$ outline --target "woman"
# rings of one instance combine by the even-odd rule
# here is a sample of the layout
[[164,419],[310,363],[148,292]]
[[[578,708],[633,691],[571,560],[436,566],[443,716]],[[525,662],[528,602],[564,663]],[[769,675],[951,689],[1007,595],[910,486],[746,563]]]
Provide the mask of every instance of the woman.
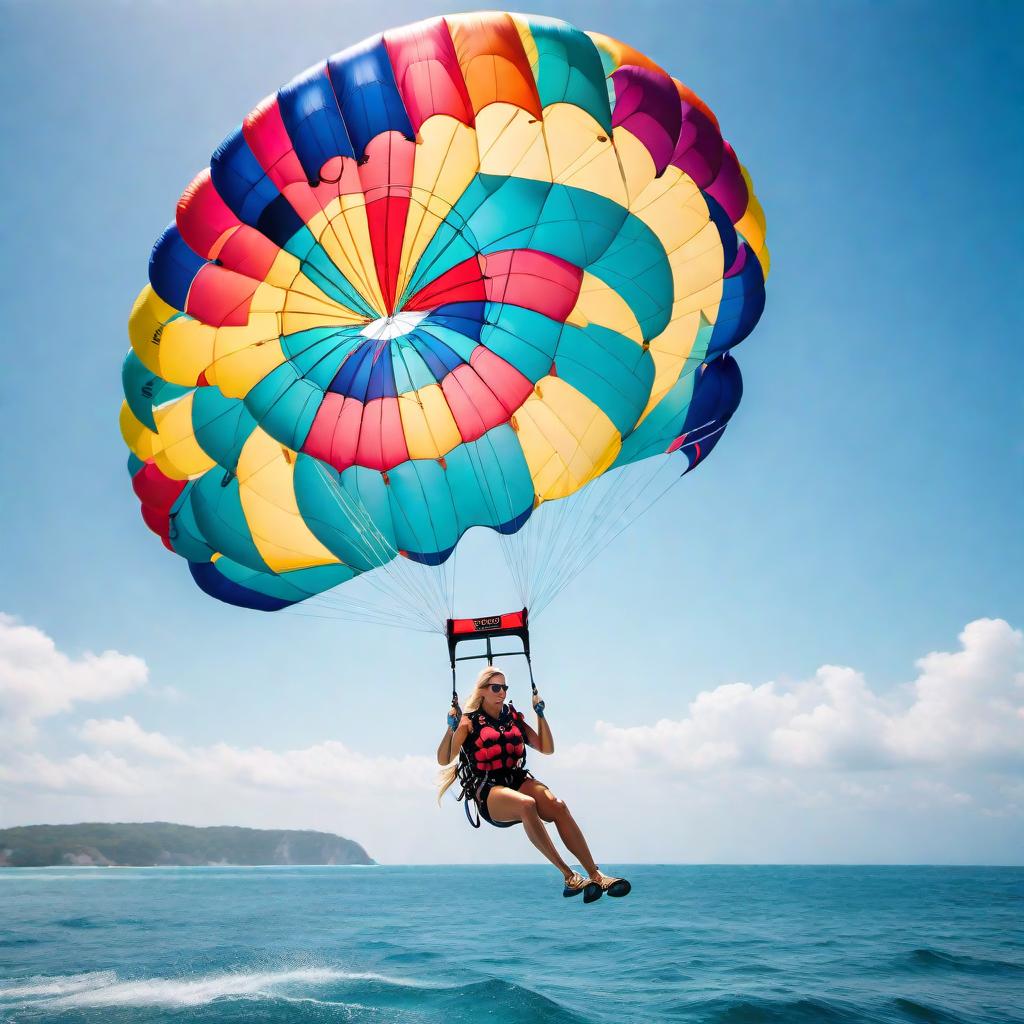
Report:
[[[444,766],[439,797],[450,787],[459,774],[459,758],[473,783],[465,798],[476,800],[480,816],[492,824],[522,823],[530,840],[565,877],[564,895],[568,897],[584,892],[584,902],[591,903],[605,893],[618,897],[630,892],[630,882],[603,874],[593,860],[585,838],[566,805],[525,769],[525,744],[546,755],[554,752],[554,741],[544,714],[544,704],[535,693],[533,702],[537,717],[537,730],[532,729],[510,703],[504,703],[508,688],[503,672],[490,665],[479,676],[463,714],[453,702],[446,732],[437,750],[438,763]],[[548,833],[545,822],[554,822],[562,841],[588,873],[587,879],[571,869],[559,854]]]

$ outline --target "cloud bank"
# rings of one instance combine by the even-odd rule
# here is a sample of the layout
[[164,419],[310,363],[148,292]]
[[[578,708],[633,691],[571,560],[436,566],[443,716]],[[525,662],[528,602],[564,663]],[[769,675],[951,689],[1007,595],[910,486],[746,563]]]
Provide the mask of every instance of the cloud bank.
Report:
[[576,764],[617,768],[627,766],[674,773],[718,772],[725,769],[774,767],[857,772],[870,769],[897,769],[903,766],[1020,771],[1024,766],[1024,635],[1003,620],[979,619],[969,624],[959,635],[960,651],[929,654],[917,661],[918,675],[912,683],[892,694],[874,693],[861,673],[849,667],[826,665],[819,668],[812,679],[786,688],[771,681],[757,686],[744,683],[727,684],[697,694],[684,718],[628,727],[597,722],[598,744],[580,744],[571,752]]
[[[845,860],[1020,861],[1004,851],[1024,849],[1024,635],[1001,619],[976,619],[962,630],[956,650],[930,653],[919,659],[911,682],[882,692],[853,668],[826,664],[801,683],[731,683],[696,693],[682,716],[645,724],[595,723],[592,739],[561,747],[553,759],[532,758],[531,767],[570,803],[594,843],[620,860]],[[456,808],[437,809],[433,796],[437,768],[432,756],[379,756],[334,740],[283,750],[221,742],[203,745],[147,727],[130,714],[84,717],[85,709],[149,689],[144,661],[115,651],[74,656],[62,652],[43,631],[0,614],[0,803],[6,824],[46,820],[177,820],[195,824],[232,823],[271,827],[317,827],[349,835],[364,843],[378,859],[395,861],[536,860],[520,830],[467,832]]]

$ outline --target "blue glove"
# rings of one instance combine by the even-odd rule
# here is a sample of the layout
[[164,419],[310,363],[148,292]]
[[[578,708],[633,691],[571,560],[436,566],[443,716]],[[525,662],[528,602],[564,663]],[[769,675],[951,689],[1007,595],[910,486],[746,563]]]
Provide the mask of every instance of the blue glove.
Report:
[[461,719],[461,710],[455,705],[453,705],[447,716],[447,723],[450,731],[455,732]]
[[534,708],[539,718],[543,719],[544,717],[545,702],[543,700],[539,700],[534,703]]

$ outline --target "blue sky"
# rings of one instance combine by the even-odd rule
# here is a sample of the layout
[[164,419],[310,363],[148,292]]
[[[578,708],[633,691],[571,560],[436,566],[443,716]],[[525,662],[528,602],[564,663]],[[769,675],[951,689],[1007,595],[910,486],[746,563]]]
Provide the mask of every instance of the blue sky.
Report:
[[[918,676],[914,661],[931,651],[956,651],[961,629],[984,617],[1024,626],[1021,458],[1020,201],[1021,7],[1009,4],[557,4],[533,8],[630,42],[669,69],[709,103],[752,175],[767,218],[773,265],[763,322],[736,352],[745,376],[744,402],[714,457],[614,545],[541,619],[534,639],[540,678],[562,744],[589,744],[597,721],[637,727],[684,718],[695,695],[727,684],[805,681],[825,664],[855,667],[881,697]],[[333,740],[369,758],[386,752],[428,753],[443,725],[448,679],[442,640],[343,622],[242,612],[206,599],[142,524],[126,472],[117,421],[127,313],[145,278],[149,247],[170,218],[179,193],[222,138],[258,100],[313,62],[383,28],[439,13],[426,4],[303,4],[299,16],[279,4],[4,5],[2,130],[10,157],[0,165],[6,239],[0,259],[2,326],[0,534],[4,539],[0,609],[51,638],[70,657],[108,649],[145,659],[149,685],[126,688],[111,706],[75,704],[34,731],[32,750],[58,759],[86,720],[124,716],[190,747],[291,750]],[[130,805],[11,785],[0,823],[123,812],[146,818],[145,792]],[[965,859],[1008,859],[1024,835],[1019,808],[999,818],[957,818]],[[460,569],[466,612],[479,612],[501,560],[483,538],[470,538]],[[778,847],[785,859],[829,859],[828,829],[808,827]],[[346,819],[311,803],[302,821],[270,820],[253,796],[245,823],[346,826]],[[684,838],[647,846],[640,837],[621,856],[694,859]],[[738,832],[722,825],[710,859],[744,859]],[[222,819],[228,804],[183,805],[179,818]],[[909,840],[899,859],[935,858],[933,847]],[[880,838],[892,824],[883,807],[867,830]],[[463,857],[440,837],[432,848],[439,860]],[[433,820],[437,832],[461,827],[448,815]],[[779,822],[793,810],[779,795]],[[503,856],[488,836],[487,856]]]

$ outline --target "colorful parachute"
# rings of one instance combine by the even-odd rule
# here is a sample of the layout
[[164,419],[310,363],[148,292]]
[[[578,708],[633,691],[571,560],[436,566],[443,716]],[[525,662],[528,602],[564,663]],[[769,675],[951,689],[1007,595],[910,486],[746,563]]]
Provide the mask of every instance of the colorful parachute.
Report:
[[[178,202],[176,217],[152,249],[148,279],[130,316],[121,423],[144,520],[188,565],[202,590],[235,605],[275,611],[363,575],[394,574],[402,563],[443,567],[466,530],[480,525],[514,538],[548,505],[578,506],[596,482],[658,456],[671,458],[675,479],[712,449],[741,398],[740,371],[728,352],[752,330],[762,312],[768,259],[763,215],[745,172],[705,103],[647,58],[617,41],[547,18],[490,13],[439,18],[381,34],[315,65],[265,100],[223,142]],[[602,535],[593,524],[613,504],[608,489],[579,523],[591,542]],[[566,574],[582,564],[576,533],[548,529],[563,539]]]

